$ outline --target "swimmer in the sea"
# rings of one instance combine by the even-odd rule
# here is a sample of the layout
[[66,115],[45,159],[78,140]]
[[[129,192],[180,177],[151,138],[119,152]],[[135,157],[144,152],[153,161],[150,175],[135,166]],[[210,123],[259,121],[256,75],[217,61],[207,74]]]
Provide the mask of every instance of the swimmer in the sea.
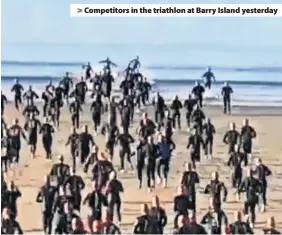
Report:
[[100,64],[105,64],[104,69],[105,70],[111,70],[111,67],[117,67],[117,64],[113,63],[109,58],[108,56],[106,59],[106,60],[99,61]]
[[205,80],[205,88],[210,89],[211,89],[212,79],[214,83],[216,80],[215,81],[215,77],[212,71],[211,72],[211,67],[208,67],[207,71],[202,75],[202,78],[206,79]]
[[139,56],[137,56],[137,57],[129,62],[128,67],[129,69],[130,67],[132,72],[136,72],[136,70],[138,70],[141,66],[140,59],[139,61]]

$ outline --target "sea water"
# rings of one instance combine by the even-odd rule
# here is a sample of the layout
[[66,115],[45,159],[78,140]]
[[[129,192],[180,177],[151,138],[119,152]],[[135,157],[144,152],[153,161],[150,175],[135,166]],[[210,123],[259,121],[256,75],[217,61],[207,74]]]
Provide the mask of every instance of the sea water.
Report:
[[[200,80],[207,67],[211,66],[217,81],[205,95],[207,105],[217,105],[222,103],[220,94],[224,81],[229,81],[234,91],[232,99],[232,104],[251,106],[255,105],[282,106],[282,30],[282,18],[141,18],[124,19],[120,18],[69,18],[69,4],[75,1],[51,1],[25,0],[21,2],[14,0],[4,0],[2,4],[2,87],[2,91],[12,100],[12,95],[10,91],[14,78],[18,78],[25,86],[32,85],[37,92],[43,91],[45,84],[51,79],[56,82],[63,77],[66,71],[77,73],[81,71],[81,65],[90,61],[95,69],[100,67],[97,62],[109,56],[113,61],[119,65],[119,72],[125,68],[129,60],[139,55],[144,73],[150,80],[154,80],[153,91],[158,91],[168,100],[172,99],[177,93],[182,100],[186,98],[190,92],[196,80]],[[211,3],[226,4],[234,2],[227,0],[201,0],[190,3]],[[260,0],[258,3],[280,3],[279,0],[266,1]],[[145,0],[137,0],[136,4],[149,3]],[[96,3],[114,3],[109,0],[100,1]],[[178,0],[174,3],[187,3],[183,0]],[[253,3],[247,0],[236,3]],[[128,3],[128,0],[121,0],[120,3]],[[93,2],[90,0],[85,0],[84,4]],[[22,8],[29,9],[22,12]]]

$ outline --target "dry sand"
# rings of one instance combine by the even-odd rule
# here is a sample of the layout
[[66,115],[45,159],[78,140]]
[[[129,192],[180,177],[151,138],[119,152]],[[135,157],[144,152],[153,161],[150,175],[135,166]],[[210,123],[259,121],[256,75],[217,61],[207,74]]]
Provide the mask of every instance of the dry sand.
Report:
[[[282,155],[281,149],[282,129],[282,111],[277,110],[281,115],[267,115],[271,110],[262,109],[260,110],[252,108],[237,109],[237,114],[230,116],[224,116],[219,108],[205,108],[205,112],[211,119],[216,128],[217,133],[215,137],[214,150],[214,159],[212,161],[204,161],[199,165],[198,169],[201,179],[200,187],[205,187],[210,178],[211,172],[217,170],[219,171],[221,180],[223,180],[229,189],[229,194],[227,199],[227,203],[224,203],[223,208],[228,215],[231,222],[233,221],[233,213],[235,210],[242,209],[242,203],[237,203],[235,199],[234,191],[231,187],[229,175],[229,170],[225,165],[227,158],[226,152],[227,148],[222,142],[222,138],[224,133],[228,128],[230,122],[234,121],[239,128],[242,124],[243,117],[249,117],[250,123],[256,130],[258,135],[254,143],[254,155],[262,158],[265,164],[269,166],[273,173],[273,176],[269,177],[268,202],[267,212],[263,213],[258,213],[256,227],[256,231],[260,232],[264,225],[267,218],[272,215],[276,218],[277,226],[281,231],[282,225]],[[168,188],[164,189],[160,187],[156,187],[152,193],[148,194],[146,188],[139,190],[137,186],[136,172],[130,172],[118,175],[124,185],[125,191],[123,198],[122,213],[123,215],[121,228],[123,232],[131,232],[132,224],[139,212],[141,203],[150,203],[151,199],[153,195],[158,195],[162,201],[162,205],[167,211],[169,218],[169,223],[165,232],[169,232],[172,227],[173,217],[172,202],[183,166],[184,162],[188,160],[189,155],[186,149],[187,139],[187,132],[177,132],[174,136],[174,140],[177,145],[171,164],[171,170],[168,184]],[[43,183],[43,177],[50,169],[52,163],[45,160],[42,148],[41,141],[39,141],[37,155],[37,159],[29,159],[26,145],[23,144],[21,155],[21,164],[15,171],[14,176],[10,173],[9,178],[15,180],[16,184],[22,192],[22,196],[18,201],[19,212],[18,219],[25,233],[37,233],[42,231],[40,207],[35,201],[36,196],[38,189]],[[71,162],[70,156],[68,150],[64,146],[69,134],[70,125],[70,116],[66,108],[63,110],[61,120],[61,125],[54,138],[53,155],[64,154],[67,162]],[[9,125],[14,117],[18,117],[22,126],[24,121],[20,113],[11,105],[7,105],[5,112],[5,119]],[[198,219],[202,216],[207,208],[208,197],[197,192],[197,201]],[[82,124],[87,124],[92,127],[91,117],[88,107],[85,107],[82,119]],[[89,177],[83,173],[80,168],[79,172],[83,177],[87,185],[83,193],[84,195],[89,191],[91,186]],[[99,146],[104,146],[104,139],[101,135],[94,139]],[[119,164],[117,154],[113,163]],[[82,216],[86,215],[84,207],[82,210]],[[58,161],[55,156],[52,161]],[[140,119],[136,114],[136,120]],[[132,128],[132,133],[136,130]]]

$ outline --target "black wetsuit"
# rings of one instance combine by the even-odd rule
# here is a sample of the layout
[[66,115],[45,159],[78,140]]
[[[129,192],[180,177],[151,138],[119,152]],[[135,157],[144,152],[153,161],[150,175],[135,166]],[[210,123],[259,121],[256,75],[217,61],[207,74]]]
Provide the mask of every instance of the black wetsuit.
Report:
[[64,89],[64,97],[67,101],[68,100],[70,89],[73,85],[73,82],[71,78],[67,76],[66,76],[60,81],[60,85],[62,85]]
[[122,170],[124,170],[125,164],[124,160],[126,155],[126,158],[132,169],[133,166],[132,165],[131,158],[132,156],[130,144],[135,142],[134,138],[128,133],[123,133],[118,136],[117,140],[120,144],[120,154],[119,152],[120,158],[120,166]]
[[82,201],[81,193],[81,189],[82,191],[85,187],[85,184],[81,176],[77,175],[73,175],[68,178],[67,179],[64,183],[65,186],[69,185],[70,187],[71,194],[73,197],[73,208],[79,211],[80,211],[81,199]]
[[205,194],[210,194],[213,199],[213,204],[215,209],[220,209],[221,207],[221,202],[222,204],[221,197],[221,193],[223,190],[223,202],[225,202],[227,197],[228,193],[227,189],[223,182],[222,182],[218,180],[211,180],[209,184],[208,183],[204,191]]
[[205,144],[201,135],[197,134],[193,135],[191,135],[188,140],[187,148],[188,150],[191,146],[192,148],[190,152],[190,155],[193,167],[194,168],[196,168],[196,162],[200,162],[201,158],[201,147],[202,145],[204,149],[205,148]]
[[203,125],[203,132],[205,147],[205,155],[212,155],[213,153],[213,142],[215,131],[216,133],[214,125],[209,122]]
[[46,159],[52,159],[52,147],[53,139],[52,135],[54,132],[55,131],[52,125],[48,123],[43,123],[40,130],[39,131],[40,134],[42,134],[42,141],[43,145],[46,155]]
[[174,100],[173,101],[171,106],[172,112],[173,128],[176,128],[176,120],[177,118],[178,128],[179,129],[181,129],[181,110],[183,106],[181,102],[177,99],[176,99]]
[[145,166],[145,158],[146,156],[144,152],[144,142],[140,141],[137,146],[136,151],[136,163],[137,173],[137,177],[139,181],[139,188],[142,188],[143,179],[143,170]]
[[23,98],[29,100],[30,100],[31,103],[35,102],[34,101],[34,99],[38,99],[40,97],[36,94],[38,93],[36,93],[32,90],[28,90],[23,94]]
[[69,110],[72,115],[71,117],[72,121],[72,126],[77,127],[75,128],[79,128],[80,122],[80,112],[82,112],[83,111],[81,107],[81,103],[77,100],[73,102],[72,102],[69,107]]
[[79,147],[80,159],[80,163],[83,164],[88,156],[90,152],[90,143],[93,146],[95,146],[95,143],[93,139],[92,135],[87,132],[81,132],[79,136]]
[[16,109],[19,109],[19,104],[22,104],[22,93],[24,90],[23,86],[21,84],[18,83],[14,84],[14,85],[11,90],[11,92],[15,92],[14,100]]
[[45,185],[41,187],[39,192],[36,198],[36,202],[39,203],[41,203],[43,221],[42,222],[43,226],[43,230],[45,234],[51,234],[52,219],[53,217],[52,210],[54,203],[55,196],[57,189],[51,185],[45,184]]
[[197,173],[197,172],[190,170],[192,171],[187,171],[183,172],[181,183],[181,184],[187,188],[187,191],[188,195],[187,195],[189,200],[192,204],[192,208],[195,212],[196,210],[196,189],[195,185],[200,183],[199,176]]
[[50,171],[50,176],[55,176],[57,179],[57,184],[58,186],[63,185],[66,180],[70,175],[70,169],[69,165],[66,164],[62,162],[54,164],[53,165]]
[[121,200],[120,193],[123,193],[124,191],[122,183],[118,180],[117,179],[113,179],[112,181],[111,179],[107,185],[107,191],[106,193],[108,198],[110,215],[112,221],[114,218],[115,210],[117,214],[118,221],[121,222]]
[[191,114],[192,116],[193,109],[196,103],[196,100],[194,99],[188,98],[188,99],[184,101],[184,107],[186,111],[186,119],[187,127],[190,127],[191,119]]
[[146,157],[147,163],[147,187],[149,188],[154,187],[155,181],[156,165],[156,161],[159,156],[159,151],[157,145],[153,143],[147,143],[144,147],[144,153]]
[[228,218],[226,214],[223,210],[219,209],[215,210],[210,210],[203,216],[201,221],[200,224],[207,224],[209,228],[209,234],[222,234],[222,223],[223,221],[225,225],[228,225]]
[[224,112],[226,115],[227,111],[230,115],[231,111],[231,94],[233,93],[233,89],[231,87],[227,86],[225,86],[224,88],[223,86],[221,93],[223,97]]
[[93,191],[93,192],[87,194],[86,198],[84,200],[83,204],[88,206],[87,207],[89,208],[89,212],[88,217],[94,220],[101,220],[102,214],[102,206],[108,206],[108,202],[107,199],[101,192],[97,191]]
[[22,128],[22,127],[17,124],[15,124],[11,126],[8,131],[9,137],[11,138],[11,142],[12,146],[11,146],[15,151],[15,162],[18,163],[19,163],[20,154],[21,146],[21,135],[25,140],[26,138],[25,134],[24,132]]
[[244,160],[244,156],[242,153],[238,152],[231,152],[227,164],[231,169],[231,177],[232,185],[233,187],[238,189],[242,181],[243,171],[243,170],[241,165]]
[[181,215],[187,216],[189,211],[191,210],[194,211],[194,207],[193,204],[186,195],[179,195],[175,197],[174,198],[174,204],[173,209],[175,213],[174,226],[176,229],[177,227],[178,217]]
[[247,126],[243,126],[241,130],[240,141],[241,146],[243,151],[246,155],[252,153],[252,139],[255,138],[256,138],[256,132],[252,126],[246,125]]
[[107,124],[105,124],[102,128],[102,134],[106,135],[107,134],[106,144],[106,148],[108,149],[111,160],[113,159],[114,153],[114,148],[117,137],[120,135],[119,129],[116,125],[116,124],[111,125]]
[[249,223],[241,221],[237,221],[231,224],[230,225],[231,234],[254,234],[254,233],[249,224]]
[[98,100],[93,101],[91,105],[90,110],[92,113],[92,118],[94,126],[94,130],[97,131],[97,128],[100,126],[101,122],[101,117],[103,110],[103,105],[102,101],[98,99]]
[[40,113],[36,105],[30,104],[29,104],[24,108],[23,113],[23,117],[24,115],[27,119],[30,115],[30,114],[37,115],[41,114]]
[[88,90],[87,85],[85,81],[81,81],[77,83],[75,87],[77,87],[74,89],[76,89],[78,97],[79,97],[79,100],[81,104],[84,104],[87,90],[87,88]]
[[239,141],[240,135],[238,131],[234,130],[230,130],[226,132],[223,138],[223,142],[228,145],[228,153],[234,152],[234,149],[235,145],[239,143]]
[[70,135],[69,136],[67,141],[65,145],[67,146],[70,145],[70,150],[73,162],[73,167],[75,170],[76,166],[76,157],[78,156],[79,134],[75,132]]
[[256,167],[256,169],[257,177],[260,182],[262,186],[262,197],[263,203],[266,207],[267,203],[267,199],[266,195],[267,187],[268,186],[267,183],[266,177],[272,174],[271,170],[265,165],[264,164],[260,164],[260,165]]
[[200,107],[204,106],[203,105],[202,103],[203,101],[203,93],[205,92],[205,88],[204,87],[200,85],[195,85],[197,86],[193,87],[192,92],[199,103]]
[[24,128],[28,133],[28,145],[34,146],[33,147],[33,153],[35,153],[37,145],[37,139],[38,131],[39,131],[41,127],[41,123],[40,122],[38,119],[32,118],[34,119],[28,119],[25,124],[24,127]]
[[155,114],[155,123],[159,124],[158,125],[158,131],[161,128],[165,114],[164,112],[165,110],[165,103],[164,99],[160,96],[157,96],[156,101],[154,98],[153,102]]

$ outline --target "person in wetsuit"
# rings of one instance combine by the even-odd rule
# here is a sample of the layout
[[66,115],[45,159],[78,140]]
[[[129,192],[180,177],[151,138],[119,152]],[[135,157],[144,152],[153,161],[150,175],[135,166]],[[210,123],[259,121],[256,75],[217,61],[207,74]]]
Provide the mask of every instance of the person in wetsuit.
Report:
[[165,226],[167,225],[168,220],[165,209],[160,206],[160,200],[158,196],[154,196],[152,199],[152,206],[150,210],[155,210],[157,214],[158,222],[158,223],[160,234],[163,234]]
[[130,123],[130,121],[131,109],[127,99],[124,99],[120,101],[120,109],[121,123],[122,129],[123,127],[123,132],[125,133],[129,131]]
[[99,99],[95,99],[92,103],[90,107],[90,110],[92,114],[92,119],[94,127],[95,134],[96,132],[97,134],[97,129],[101,124],[101,116],[103,112],[103,104],[101,100]]
[[83,69],[85,69],[85,78],[86,80],[90,78],[91,78],[91,73],[95,72],[93,70],[90,62],[86,63],[88,64],[82,66]]
[[44,185],[41,187],[40,188],[36,198],[36,202],[41,204],[42,216],[42,220],[43,230],[45,234],[51,234],[52,224],[52,217],[53,219],[52,208],[53,208],[56,191],[57,190],[56,187],[52,186],[50,183],[50,178],[47,174],[44,178]]
[[46,117],[48,116],[48,114],[51,104],[52,99],[54,98],[52,93],[51,93],[47,90],[46,90],[42,92],[41,98],[43,101],[43,116]]
[[178,217],[182,215],[187,217],[189,212],[194,210],[195,209],[193,204],[187,196],[187,188],[184,186],[179,186],[177,189],[177,196],[174,197],[173,204],[174,204],[173,209],[175,214],[174,221],[174,228],[177,228],[177,225]]
[[91,134],[88,131],[88,127],[86,124],[83,128],[83,130],[79,135],[79,149],[80,163],[83,164],[88,156],[89,155],[91,146],[95,146],[96,145]]
[[254,234],[254,233],[248,222],[246,222],[242,221],[242,215],[241,211],[236,211],[234,215],[236,221],[229,225],[230,229],[229,234]]
[[234,122],[231,122],[229,126],[229,130],[224,134],[223,139],[223,143],[227,145],[228,145],[228,154],[235,151],[235,145],[240,144],[240,135],[238,131],[236,130],[236,126]]
[[202,105],[203,99],[203,95],[205,92],[205,88],[198,82],[200,81],[196,81],[195,86],[193,88],[191,93],[192,93],[197,100],[201,108],[202,106],[203,108],[203,103]]
[[143,83],[144,89],[144,94],[143,92],[144,98],[145,103],[149,102],[149,97],[150,99],[149,93],[152,89],[152,87],[150,83],[148,82],[146,77],[144,77],[144,81]]
[[238,195],[239,199],[242,192],[246,192],[246,199],[244,203],[244,215],[250,217],[250,218],[251,224],[250,222],[250,226],[252,229],[254,225],[256,220],[256,215],[255,208],[258,202],[258,195],[263,193],[262,192],[263,186],[259,180],[255,178],[254,177],[254,173],[250,167],[248,170],[247,168],[247,175],[240,185],[238,191]]
[[109,105],[109,125],[112,126],[116,125],[117,123],[117,118],[119,106],[119,104],[115,101],[115,97],[112,97],[111,101]]
[[139,183],[139,189],[143,188],[142,187],[143,179],[143,172],[145,165],[145,158],[146,156],[144,152],[144,147],[146,142],[143,140],[141,140],[140,137],[137,141],[136,146],[136,162],[137,176]]
[[195,99],[192,99],[192,95],[190,94],[189,94],[187,99],[184,101],[184,105],[183,105],[185,109],[186,116],[186,120],[187,128],[190,129],[191,117],[192,113],[197,102]]
[[40,113],[36,105],[34,105],[34,104],[31,100],[27,100],[27,104],[24,108],[22,113],[26,118],[27,120],[30,116],[31,115],[38,116]]
[[86,96],[86,93],[88,89],[87,85],[83,77],[81,77],[81,79],[75,86],[75,90],[76,96],[81,104],[84,104]]
[[147,204],[141,204],[141,215],[137,217],[133,227],[133,234],[148,234],[148,230],[149,216],[149,208]]
[[8,102],[7,98],[2,92],[1,90],[1,116],[3,116],[5,108],[5,106],[6,106]]
[[132,154],[130,144],[135,142],[134,138],[126,131],[127,132],[122,133],[118,136],[116,140],[120,145],[120,150],[119,154],[120,158],[120,171],[123,173],[125,169],[125,156],[129,164],[132,171],[133,169],[133,165],[131,160]]
[[203,130],[203,123],[206,117],[205,114],[199,104],[198,103],[195,107],[194,105],[194,110],[192,112],[191,118],[193,122],[193,128],[197,129],[198,133],[201,134],[202,134]]
[[15,83],[10,91],[15,93],[14,97],[14,101],[16,109],[19,110],[19,105],[23,104],[22,103],[22,93],[24,90],[23,86],[20,84],[18,79],[15,79]]
[[66,180],[64,183],[64,187],[69,188],[70,190],[70,192],[73,198],[73,208],[76,210],[80,211],[81,201],[82,200],[81,191],[85,188],[85,184],[81,176],[77,175],[76,173],[76,169],[74,168],[73,167],[70,171],[70,175]]
[[62,186],[66,180],[70,175],[70,167],[69,165],[64,163],[64,156],[62,155],[58,155],[59,163],[54,163],[49,173],[50,177],[56,178],[55,179],[57,182],[58,188],[61,184]]
[[139,56],[136,57],[136,58],[130,61],[127,67],[131,69],[132,72],[136,72],[138,68],[139,69],[141,66],[141,62],[140,64]]
[[[157,162],[157,166],[158,184],[164,183],[163,184],[163,188],[167,187],[167,184],[169,169],[171,158],[172,153],[173,151],[176,147],[175,143],[170,139],[165,138],[165,136],[159,135],[159,140],[157,144],[158,149],[159,153],[159,157]],[[161,175],[161,168],[163,172],[163,178]]]
[[112,125],[106,124],[102,127],[101,133],[106,136],[106,147],[108,151],[110,158],[111,162],[113,160],[114,152],[114,147],[117,139],[120,134],[120,132],[118,127],[114,122]]
[[70,151],[72,159],[73,165],[74,170],[76,167],[76,157],[78,156],[79,134],[77,132],[75,127],[71,127],[71,134],[69,136],[65,145],[66,146],[70,145]]
[[199,176],[198,174],[193,168],[191,163],[186,163],[185,166],[186,170],[182,173],[181,180],[181,185],[187,188],[187,196],[192,205],[192,208],[195,212],[196,210],[196,184],[199,184],[200,182]]
[[239,146],[237,145],[234,146],[234,151],[230,153],[229,158],[227,164],[230,167],[231,171],[231,179],[232,187],[238,189],[242,181],[243,174],[242,163],[244,161],[244,157],[242,153],[239,150]]
[[117,64],[113,63],[109,58],[108,56],[105,60],[99,61],[100,64],[106,64],[104,66],[104,70],[111,70],[111,67],[117,67]]
[[19,120],[18,119],[14,119],[13,121],[13,125],[8,129],[8,134],[11,140],[11,146],[15,151],[15,163],[19,163],[20,156],[21,144],[21,137],[26,140],[26,136],[23,129],[19,124]]
[[113,220],[115,212],[116,211],[118,222],[121,223],[121,200],[120,193],[124,193],[124,189],[122,183],[117,179],[115,171],[112,171],[109,176],[109,181],[107,182],[106,189],[106,195],[108,200],[109,206],[108,210],[109,210],[111,220]]
[[162,125],[165,114],[165,102],[162,96],[158,93],[157,92],[157,96],[153,98],[153,102],[152,103],[154,107],[155,117],[155,123],[157,123],[158,127],[158,129],[159,131]]
[[172,117],[173,123],[172,121],[173,127],[174,130],[176,127],[176,118],[177,120],[178,128],[180,131],[181,127],[181,110],[183,107],[183,106],[181,102],[181,100],[180,102],[177,95],[176,95],[174,100],[173,100],[170,109],[171,107],[172,113]]
[[257,158],[256,161],[256,167],[255,172],[257,176],[257,178],[260,182],[262,186],[262,193],[261,195],[262,199],[261,211],[264,212],[267,204],[267,198],[266,194],[267,190],[268,183],[267,185],[267,180],[266,178],[272,174],[271,170],[265,165],[262,162],[261,158]]
[[210,118],[206,118],[206,122],[203,126],[203,137],[205,145],[205,149],[204,150],[206,158],[212,159],[213,153],[213,144],[214,136],[216,132],[214,125],[211,122]]
[[228,111],[228,114],[231,114],[231,94],[233,94],[233,89],[230,87],[228,82],[225,82],[224,87],[223,87],[221,92],[223,99],[223,103],[224,109],[223,111],[225,115]]
[[159,158],[159,153],[158,146],[155,144],[152,136],[148,136],[147,141],[147,142],[144,147],[144,151],[145,157],[147,161],[147,167],[146,171],[147,175],[147,186],[148,192],[150,192],[153,190],[151,189],[155,187],[155,181],[156,167],[156,163],[158,156]]
[[41,127],[41,123],[36,117],[35,119],[34,113],[30,113],[29,119],[26,122],[24,126],[25,131],[28,133],[28,143],[30,151],[30,154],[32,158],[35,158],[35,155],[37,147],[37,143],[38,133]]
[[143,113],[142,118],[139,125],[138,132],[139,137],[143,140],[147,140],[148,136],[154,135],[156,131],[156,126],[154,122],[148,117],[148,113],[144,112],[146,113]]
[[205,81],[205,86],[207,89],[211,89],[212,79],[214,83],[215,81],[215,77],[212,71],[211,72],[211,67],[208,67],[208,69],[202,76],[203,79],[204,77]]
[[[225,202],[226,202],[227,197],[228,193],[227,189],[225,185],[222,181],[219,180],[219,176],[218,172],[212,172],[212,179],[209,184],[207,184],[204,190],[204,194],[210,194],[213,200],[213,204],[216,209],[220,209],[221,207],[222,201]],[[221,194],[223,191],[223,199],[221,202]]]
[[28,89],[23,95],[23,99],[30,100],[31,103],[34,103],[34,99],[38,99],[39,97],[35,91],[33,91],[31,84]]
[[73,86],[73,82],[71,77],[70,77],[68,72],[67,71],[65,77],[63,77],[63,79],[59,82],[60,86],[61,84],[64,90],[64,99],[65,97],[67,104],[68,102],[68,101],[70,90]]
[[110,99],[111,95],[112,88],[112,84],[114,81],[114,77],[112,75],[110,70],[108,70],[102,78],[102,86],[101,84],[102,93],[106,98]]
[[98,186],[98,184],[96,181],[92,181],[92,192],[88,193],[83,201],[83,205],[86,205],[88,208],[88,220],[91,221],[97,220],[101,220],[102,216],[102,207],[108,207],[108,203],[107,199],[104,194],[102,194],[101,190]]
[[8,208],[4,208],[3,213],[2,211],[1,226],[1,234],[23,234],[23,231],[19,223],[11,215],[11,210]]
[[188,140],[187,149],[190,149],[190,156],[193,168],[195,169],[196,167],[196,162],[200,162],[201,160],[201,145],[205,150],[205,145],[204,141],[202,137],[198,132],[196,129],[193,129],[191,134]]
[[222,221],[224,224],[226,229],[229,225],[228,221],[228,218],[226,214],[222,209],[217,207],[218,206],[214,206],[214,203],[213,198],[210,198],[209,203],[209,207],[208,211],[202,218],[200,224],[202,224],[207,225],[209,230],[209,234],[222,234]]
[[71,114],[72,126],[78,128],[79,128],[80,122],[80,112],[83,112],[81,105],[81,103],[78,99],[74,99],[76,100],[72,102],[69,106],[69,110]]
[[243,126],[241,129],[240,138],[240,142],[243,152],[245,155],[246,159],[250,158],[251,162],[253,160],[252,157],[252,145],[253,139],[255,139],[257,135],[255,129],[251,126],[249,125],[249,121],[248,119],[244,119],[243,122]]
[[56,131],[55,130],[51,124],[49,123],[47,118],[44,118],[44,124],[43,122],[39,131],[39,134],[42,134],[42,141],[43,145],[46,155],[46,159],[52,159],[52,148],[53,138],[52,134]]
[[7,190],[4,192],[3,193],[4,201],[6,202],[5,205],[9,209],[11,213],[11,217],[15,219],[17,216],[18,212],[17,201],[22,195],[22,194],[19,189],[15,184],[14,181],[12,181],[8,184],[7,185]]

